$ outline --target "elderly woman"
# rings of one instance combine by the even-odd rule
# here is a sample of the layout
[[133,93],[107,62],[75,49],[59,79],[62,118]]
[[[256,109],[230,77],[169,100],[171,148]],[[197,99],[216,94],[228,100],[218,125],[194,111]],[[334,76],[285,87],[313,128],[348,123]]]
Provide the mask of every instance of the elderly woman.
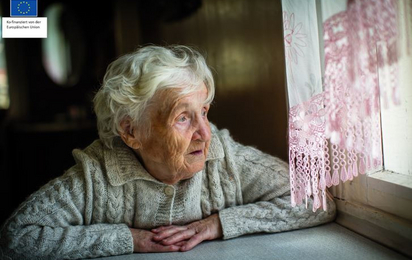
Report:
[[209,122],[207,117],[215,90],[212,75],[204,59],[196,50],[183,46],[160,47],[148,45],[131,54],[121,57],[109,65],[102,87],[95,96],[94,103],[100,138],[85,149],[72,151],[77,164],[63,175],[52,181],[28,198],[7,221],[1,231],[1,246],[0,256],[15,259],[49,258],[53,259],[94,257],[144,252],[188,251],[203,241],[221,238],[228,239],[255,232],[277,232],[313,226],[333,220],[335,214],[333,202],[329,202],[329,211],[313,212],[302,207],[291,207],[287,164],[281,160],[235,142],[226,130],[219,130]]

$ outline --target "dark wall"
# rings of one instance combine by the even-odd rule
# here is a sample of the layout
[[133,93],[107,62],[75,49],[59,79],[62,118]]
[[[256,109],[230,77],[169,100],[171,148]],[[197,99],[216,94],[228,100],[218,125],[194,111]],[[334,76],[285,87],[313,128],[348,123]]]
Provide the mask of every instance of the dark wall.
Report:
[[[43,16],[44,10],[53,2],[64,2],[82,25],[75,40],[84,42],[84,68],[77,83],[71,87],[58,86],[48,76],[42,64],[42,43],[40,39],[6,39],[6,47],[11,97],[11,108],[7,111],[1,111],[0,143],[2,147],[0,154],[2,188],[1,195],[3,205],[0,222],[31,193],[51,179],[61,174],[74,163],[71,154],[71,149],[84,147],[97,137],[94,116],[91,110],[91,98],[99,86],[108,63],[120,55],[134,50],[140,45],[152,43],[164,45],[171,44],[185,44],[197,47],[205,56],[214,73],[216,85],[216,97],[210,113],[210,120],[220,128],[228,128],[237,141],[254,146],[266,152],[287,160],[287,115],[281,6],[280,1],[262,0],[203,0],[135,1],[129,0],[107,1],[90,1],[94,8],[92,13],[82,2],[43,0],[39,2],[39,16]],[[2,1],[2,10],[9,10],[9,1]],[[81,117],[73,116],[73,112],[82,111]]]
[[[242,143],[255,146],[266,152],[287,160],[287,108],[285,88],[285,71],[282,12],[280,1],[262,0],[194,0],[182,1],[178,0],[169,1],[169,5],[156,5],[156,1],[145,3],[124,0],[119,2],[116,19],[119,25],[116,29],[128,31],[137,38],[125,39],[117,43],[118,48],[125,52],[130,51],[137,47],[136,39],[143,43],[172,44],[184,44],[194,46],[206,54],[208,63],[213,68],[216,84],[216,97],[210,113],[210,120],[220,128],[228,128],[234,137]],[[120,15],[126,12],[130,12],[130,8],[141,11],[134,16],[128,17]],[[170,7],[170,2],[176,3],[176,10]],[[137,30],[132,24],[139,24],[142,30]],[[184,10],[192,10],[190,14],[184,16]],[[179,5],[183,2],[187,5]]]
[[[76,20],[79,25],[71,35],[72,53],[79,53],[80,45],[82,49],[82,57],[77,57],[73,60],[79,68],[78,60],[81,59],[81,70],[77,82],[69,86],[56,84],[48,75],[43,64],[42,39],[5,39],[5,45],[10,97],[10,109],[1,111],[0,126],[0,172],[1,176],[0,203],[4,206],[0,207],[0,223],[4,220],[26,197],[53,178],[57,177],[74,164],[71,153],[74,148],[84,148],[95,139],[98,138],[91,103],[93,93],[98,89],[107,65],[116,55],[114,40],[114,23],[113,6],[111,2],[100,5],[96,4],[91,12],[79,1],[66,1],[40,0],[38,4],[38,16],[43,18],[46,8],[56,3],[62,3],[66,6],[67,12],[72,20]],[[1,1],[4,16],[9,16],[9,1]],[[65,21],[70,20],[65,17]]]

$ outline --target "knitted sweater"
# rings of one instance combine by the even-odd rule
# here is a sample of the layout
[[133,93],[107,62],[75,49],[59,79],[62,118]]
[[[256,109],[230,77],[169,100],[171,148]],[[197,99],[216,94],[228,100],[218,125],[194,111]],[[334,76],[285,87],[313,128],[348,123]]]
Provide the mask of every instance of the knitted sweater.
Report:
[[251,147],[241,145],[232,139],[227,130],[218,131],[212,124],[212,137],[207,158],[205,169],[197,173],[191,178],[172,185],[161,183],[151,176],[141,165],[130,148],[118,138],[113,149],[108,149],[98,139],[85,149],[72,151],[76,164],[63,175],[53,180],[29,197],[6,222],[0,233],[0,259],[74,259],[133,253],[133,240],[128,227],[148,229],[171,224],[180,225],[196,221],[218,212],[223,230],[224,240],[250,233],[263,232],[277,232],[313,226],[333,220],[335,213],[334,202],[329,202],[329,210],[314,212],[303,207],[291,207],[287,164],[279,159],[263,153]]

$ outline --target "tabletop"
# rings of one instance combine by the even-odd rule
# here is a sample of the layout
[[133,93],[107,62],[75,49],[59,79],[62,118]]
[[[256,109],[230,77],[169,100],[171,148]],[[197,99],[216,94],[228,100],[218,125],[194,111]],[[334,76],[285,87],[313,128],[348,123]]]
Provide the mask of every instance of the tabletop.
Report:
[[378,260],[409,259],[404,256],[396,252],[351,231],[335,223],[330,223],[321,226],[299,230],[272,234],[258,234],[248,235],[228,240],[222,240],[206,241],[200,244],[193,249],[187,252],[159,253],[138,253],[118,256],[98,258],[100,260],[134,260],[138,259],[151,260],[158,260],[162,259],[173,260],[210,260],[217,259],[221,260],[230,259],[240,260],[245,259],[251,260],[260,259],[276,260],[280,259],[295,260],[327,259],[331,260],[336,259],[342,260],[349,259],[365,259]]

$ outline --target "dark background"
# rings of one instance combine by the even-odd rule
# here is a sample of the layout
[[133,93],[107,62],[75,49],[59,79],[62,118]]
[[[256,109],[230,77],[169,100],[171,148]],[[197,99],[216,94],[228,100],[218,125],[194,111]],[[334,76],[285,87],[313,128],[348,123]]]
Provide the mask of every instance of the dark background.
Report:
[[[216,97],[209,115],[210,120],[220,128],[228,128],[235,139],[244,144],[254,146],[261,150],[287,160],[287,108],[285,88],[285,74],[282,23],[282,13],[280,1],[266,0],[169,0],[133,1],[129,0],[93,1],[73,1],[38,0],[38,17],[44,17],[46,9],[57,3],[62,3],[65,11],[62,17],[62,26],[72,47],[72,62],[75,66],[78,80],[68,86],[56,84],[48,75],[42,61],[44,56],[42,39],[5,39],[5,46],[10,98],[10,109],[0,111],[0,224],[4,221],[27,196],[52,179],[60,175],[75,163],[70,152],[75,148],[84,148],[98,137],[92,107],[91,99],[99,87],[108,64],[118,56],[134,50],[139,46],[152,43],[161,45],[174,44],[184,44],[197,47],[206,57],[208,64],[213,69],[216,85]],[[10,1],[1,1],[2,16],[9,17]]]

